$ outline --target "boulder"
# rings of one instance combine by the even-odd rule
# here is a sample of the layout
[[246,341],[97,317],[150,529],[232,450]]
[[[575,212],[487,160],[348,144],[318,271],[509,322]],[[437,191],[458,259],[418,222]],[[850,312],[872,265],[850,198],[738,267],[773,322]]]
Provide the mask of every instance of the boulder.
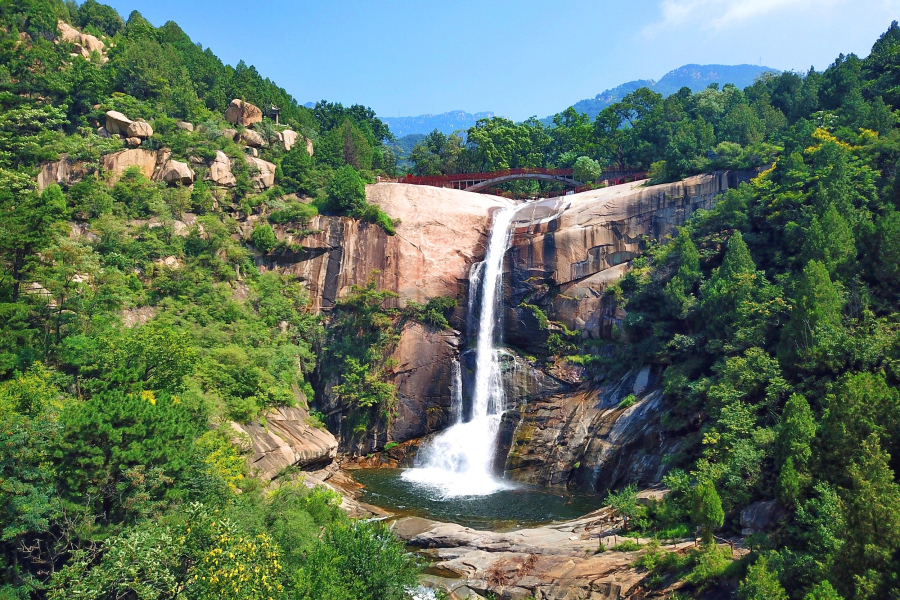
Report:
[[112,134],[105,128],[107,127],[99,127],[97,130],[97,135],[102,138],[108,139],[108,138],[112,137]]
[[233,187],[236,183],[236,179],[231,170],[231,161],[227,155],[221,151],[217,151],[215,159],[210,163],[208,173],[207,171],[206,179],[212,182],[216,185],[227,187]]
[[133,148],[139,147],[142,142],[141,138],[137,137],[129,137],[125,140],[127,145]]
[[233,99],[225,113],[225,119],[229,122],[235,125],[240,125],[244,127],[248,127],[254,123],[261,122],[263,117],[262,112],[259,108],[254,105],[238,99]]
[[153,129],[149,124],[143,121],[134,121],[127,127],[126,136],[129,137],[133,137],[145,139],[151,137],[153,134]]
[[85,58],[90,58],[92,52],[96,51],[103,54],[105,50],[105,44],[95,36],[80,32],[65,22],[60,20],[58,23],[58,28],[60,32],[60,39],[75,45],[76,52]]
[[180,129],[190,132],[194,132],[194,127],[191,123],[182,121],[177,123],[177,127]]
[[263,148],[266,144],[264,138],[258,133],[250,129],[246,129],[240,132],[240,138],[242,142],[251,147],[256,148]]
[[285,151],[289,151],[297,141],[298,135],[297,133],[291,130],[286,130],[278,133],[278,137],[285,150]]
[[748,535],[765,532],[774,529],[778,522],[785,513],[784,509],[774,500],[768,501],[761,501],[750,505],[740,512],[740,522],[742,529],[742,535]]
[[67,185],[83,178],[86,174],[85,163],[76,163],[67,158],[62,158],[61,160],[43,164],[37,178],[37,185],[38,191],[41,191],[51,184]]
[[233,140],[235,139],[237,135],[237,131],[234,129],[228,128],[226,128],[222,130],[221,134],[222,136]]
[[144,175],[149,178],[153,176],[157,163],[157,153],[153,151],[142,149],[128,149],[109,154],[102,157],[102,167],[111,174],[111,183],[114,183],[121,175],[126,170],[131,167],[137,166]]
[[314,154],[314,147],[313,142],[310,138],[305,138],[306,145],[308,154],[311,156],[315,155]]
[[106,114],[106,130],[113,135],[121,135],[126,136],[129,128],[132,125],[133,121],[118,111],[108,111]]
[[251,169],[256,171],[255,175],[251,175],[251,181],[257,190],[262,191],[273,186],[275,181],[276,165],[267,161],[255,157],[247,156],[245,160],[247,164]]
[[307,423],[308,413],[303,409],[283,407],[267,413],[265,426],[258,423],[240,424],[232,421],[231,425],[234,430],[249,437],[253,453],[249,460],[251,469],[257,472],[262,479],[269,481],[285,468],[291,466],[305,466],[330,462],[336,455],[338,444],[333,435],[326,430],[313,427]]
[[165,162],[162,167],[155,176],[155,178],[171,185],[180,184],[187,186],[193,183],[195,175],[186,163],[170,159]]

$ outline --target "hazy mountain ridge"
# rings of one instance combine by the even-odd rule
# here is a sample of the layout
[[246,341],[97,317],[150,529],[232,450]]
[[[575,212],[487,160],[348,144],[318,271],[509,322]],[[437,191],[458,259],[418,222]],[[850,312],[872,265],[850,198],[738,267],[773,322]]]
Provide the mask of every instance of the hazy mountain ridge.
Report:
[[[642,87],[647,87],[665,97],[675,93],[683,87],[688,87],[693,92],[700,91],[712,83],[718,83],[720,86],[731,83],[742,89],[752,84],[759,75],[768,72],[778,73],[778,70],[763,66],[745,64],[737,65],[708,65],[688,64],[673,70],[662,77],[658,82],[653,80],[635,80],[601,92],[592,99],[581,100],[572,105],[579,113],[586,113],[593,119],[606,107],[620,100],[626,95]],[[543,121],[552,122],[552,117],[548,117]]]
[[477,120],[495,116],[495,112],[480,112],[472,114],[461,110],[437,114],[425,114],[414,117],[381,117],[382,121],[388,124],[393,134],[398,138],[411,134],[426,134],[436,129],[446,134],[459,130],[466,130],[475,125]]

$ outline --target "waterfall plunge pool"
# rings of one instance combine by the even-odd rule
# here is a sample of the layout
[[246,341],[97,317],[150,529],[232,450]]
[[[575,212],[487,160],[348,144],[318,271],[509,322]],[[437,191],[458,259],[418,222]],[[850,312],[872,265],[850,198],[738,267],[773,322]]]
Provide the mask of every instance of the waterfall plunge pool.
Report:
[[402,476],[404,469],[375,468],[354,470],[347,473],[356,481],[365,486],[359,499],[364,502],[404,516],[417,516],[445,522],[450,522],[481,530],[506,531],[577,518],[602,507],[604,499],[597,495],[574,494],[508,482],[509,487],[487,495],[469,496],[445,496],[436,488],[405,480]]

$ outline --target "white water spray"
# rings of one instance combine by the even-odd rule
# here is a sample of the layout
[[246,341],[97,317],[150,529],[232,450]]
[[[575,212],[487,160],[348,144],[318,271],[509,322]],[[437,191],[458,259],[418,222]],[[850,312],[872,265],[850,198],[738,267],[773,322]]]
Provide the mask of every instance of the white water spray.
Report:
[[470,323],[473,319],[475,304],[472,300],[480,282],[481,288],[476,347],[475,381],[471,417],[470,421],[464,421],[462,406],[462,394],[453,394],[453,412],[456,422],[420,451],[416,461],[417,467],[403,472],[404,479],[434,488],[444,497],[486,495],[511,486],[492,475],[491,468],[497,434],[504,406],[504,394],[497,343],[499,297],[502,286],[503,260],[510,238],[509,227],[516,212],[516,208],[504,208],[495,213],[484,262],[474,268],[470,293]]

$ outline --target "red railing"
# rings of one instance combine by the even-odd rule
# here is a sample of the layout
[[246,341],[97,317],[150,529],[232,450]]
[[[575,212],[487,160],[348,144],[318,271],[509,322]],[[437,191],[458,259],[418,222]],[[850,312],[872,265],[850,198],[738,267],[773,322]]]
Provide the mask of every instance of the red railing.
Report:
[[455,174],[435,176],[416,176],[410,175],[399,178],[399,182],[420,185],[428,185],[442,187],[441,184],[465,181],[482,181],[514,175],[522,175],[535,174],[565,177],[572,177],[573,169],[516,168],[492,172]]

